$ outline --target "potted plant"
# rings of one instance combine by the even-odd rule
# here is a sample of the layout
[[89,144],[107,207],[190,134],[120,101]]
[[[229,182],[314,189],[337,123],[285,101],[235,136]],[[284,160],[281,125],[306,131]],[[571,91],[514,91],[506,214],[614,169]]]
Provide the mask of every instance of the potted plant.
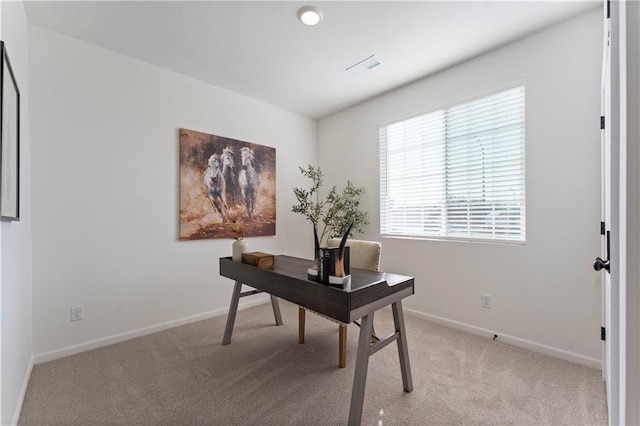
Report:
[[325,198],[321,200],[320,191],[324,183],[324,177],[320,168],[309,165],[305,168],[299,167],[302,174],[311,181],[311,186],[307,188],[294,187],[293,191],[297,201],[292,207],[292,211],[303,215],[313,225],[314,237],[314,265],[310,268],[309,275],[322,276],[321,248],[328,238],[342,237],[336,264],[336,274],[344,273],[344,246],[348,237],[352,236],[354,232],[362,233],[365,225],[369,224],[367,213],[360,210],[360,196],[364,191],[364,187],[357,187],[349,180],[340,193],[334,185]]

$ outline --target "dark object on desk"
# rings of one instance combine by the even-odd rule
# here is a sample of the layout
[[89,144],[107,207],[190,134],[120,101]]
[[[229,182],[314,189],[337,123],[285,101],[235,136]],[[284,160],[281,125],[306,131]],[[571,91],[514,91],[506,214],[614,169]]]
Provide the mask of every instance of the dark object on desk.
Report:
[[242,253],[242,263],[248,264],[263,269],[272,269],[274,266],[274,256],[271,254],[260,252],[252,252],[248,253]]
[[[322,257],[323,264],[323,271],[322,282],[325,284],[329,284],[329,276],[338,276],[336,267],[338,264],[340,253],[340,247],[322,248],[323,258]],[[343,271],[345,276],[350,274],[350,270],[349,266],[350,262],[350,247],[343,247],[343,257],[342,261],[343,267]]]

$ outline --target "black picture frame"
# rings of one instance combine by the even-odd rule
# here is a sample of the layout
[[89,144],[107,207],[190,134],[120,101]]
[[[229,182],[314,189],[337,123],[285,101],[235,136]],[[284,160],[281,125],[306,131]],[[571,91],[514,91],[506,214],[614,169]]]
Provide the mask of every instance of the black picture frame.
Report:
[[5,43],[0,40],[0,102],[1,106],[0,113],[0,218],[4,220],[17,221],[21,218],[19,209],[20,199],[20,94],[14,73],[10,63]]

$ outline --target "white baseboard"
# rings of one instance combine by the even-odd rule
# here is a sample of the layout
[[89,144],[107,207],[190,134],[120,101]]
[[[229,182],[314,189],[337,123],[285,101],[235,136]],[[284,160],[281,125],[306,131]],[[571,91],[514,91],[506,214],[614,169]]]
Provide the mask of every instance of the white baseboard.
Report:
[[22,386],[19,395],[11,425],[17,425],[20,417],[22,408],[28,385],[33,368],[34,364],[34,357],[32,356],[29,363],[27,370],[24,377]]
[[[183,325],[227,314],[229,308],[223,308],[216,310],[207,312],[180,319],[174,320],[113,335],[70,346],[64,348],[46,352],[35,355],[33,363],[38,364],[51,361],[68,356],[110,345],[157,332]],[[238,304],[238,310],[241,310],[269,302],[270,298],[266,297],[257,300]]]
[[404,307],[403,309],[408,315],[428,320],[438,324],[453,328],[473,334],[492,338],[497,334],[499,342],[557,358],[600,370],[602,367],[601,361],[597,359],[543,344],[505,334],[460,322],[410,309]]
[[[14,416],[15,424],[19,417],[28,382],[33,365],[51,361],[68,356],[117,343],[183,325],[223,315],[228,312],[228,307],[204,313],[159,324],[101,338],[59,349],[35,355],[31,360],[28,371],[21,391],[19,403]],[[404,307],[403,309],[408,315],[424,319],[442,325],[485,337],[492,338],[497,334],[500,342],[546,355],[594,368],[601,369],[601,360],[569,351],[483,328],[411,309]],[[241,310],[269,302],[271,300],[265,297],[258,300],[239,304],[238,309]]]

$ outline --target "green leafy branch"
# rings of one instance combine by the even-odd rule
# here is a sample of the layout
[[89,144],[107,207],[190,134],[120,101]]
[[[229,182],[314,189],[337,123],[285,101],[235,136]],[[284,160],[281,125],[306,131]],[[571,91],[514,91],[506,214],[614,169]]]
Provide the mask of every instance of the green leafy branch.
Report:
[[302,174],[312,182],[311,188],[307,189],[297,187],[293,189],[298,204],[292,206],[292,211],[301,214],[317,228],[322,223],[322,230],[318,236],[320,244],[327,238],[342,237],[349,229],[349,238],[355,232],[362,233],[364,226],[369,224],[367,213],[360,210],[360,197],[364,192],[364,187],[356,187],[349,179],[345,188],[340,193],[334,185],[324,200],[320,201],[319,192],[324,182],[324,177],[321,168],[308,165],[306,169],[299,167]]

